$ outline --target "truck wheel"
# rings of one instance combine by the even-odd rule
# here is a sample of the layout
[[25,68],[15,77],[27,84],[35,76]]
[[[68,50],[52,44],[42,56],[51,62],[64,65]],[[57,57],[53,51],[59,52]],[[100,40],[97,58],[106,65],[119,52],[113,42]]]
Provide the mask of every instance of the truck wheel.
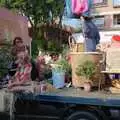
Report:
[[93,114],[89,112],[84,111],[82,112],[76,112],[69,116],[67,120],[99,120],[99,118],[98,118]]

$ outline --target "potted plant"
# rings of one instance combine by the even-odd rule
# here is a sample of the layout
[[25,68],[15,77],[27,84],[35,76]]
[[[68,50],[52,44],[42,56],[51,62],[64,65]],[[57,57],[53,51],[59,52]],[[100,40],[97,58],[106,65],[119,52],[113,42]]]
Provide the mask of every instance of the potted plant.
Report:
[[61,88],[65,86],[65,76],[67,72],[71,71],[71,67],[68,62],[68,61],[64,59],[59,59],[61,60],[56,61],[52,68],[52,73],[53,85],[57,88]]
[[89,60],[86,61],[82,64],[78,65],[78,67],[76,69],[76,75],[81,76],[85,79],[82,80],[85,80],[84,85],[84,90],[87,91],[91,91],[92,82],[91,79],[95,73],[96,71],[95,63],[91,61],[87,61]]

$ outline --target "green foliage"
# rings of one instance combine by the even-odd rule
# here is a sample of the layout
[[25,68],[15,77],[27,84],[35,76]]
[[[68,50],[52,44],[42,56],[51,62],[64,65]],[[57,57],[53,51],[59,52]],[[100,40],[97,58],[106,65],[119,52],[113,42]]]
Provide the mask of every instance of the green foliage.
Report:
[[[44,23],[53,22],[54,18],[58,17],[61,18],[63,12],[64,4],[64,0],[0,0],[0,5],[1,7],[5,7],[12,10],[16,11],[17,13],[27,17],[31,24],[33,32],[33,36],[32,37],[34,41],[32,43],[32,55],[35,56],[38,52],[39,46],[40,48],[38,40],[41,40],[40,36],[38,39],[39,30],[38,32],[38,26]],[[40,43],[43,44],[42,47],[45,46],[44,43]],[[51,16],[50,14],[51,11]],[[43,38],[42,40],[44,41]]]
[[56,60],[55,65],[56,65],[53,70],[57,72],[62,71],[66,72],[70,72],[71,71],[71,67],[67,60],[63,59],[61,59],[57,61]]
[[7,42],[4,46],[0,47],[0,78],[4,76],[4,75],[8,73],[8,67],[12,61],[13,58],[12,57],[10,51],[11,45],[8,43]]
[[32,57],[35,58],[37,57],[35,56],[38,56],[39,51],[38,46],[36,41],[38,40],[32,40],[32,41],[31,45],[32,43],[31,49]]
[[48,41],[47,50],[48,52],[55,53],[61,53],[62,49],[63,48],[59,45],[61,44],[56,43],[58,42],[54,40],[50,41]]
[[64,58],[68,56],[70,52],[69,46],[67,45],[63,45],[62,55]]
[[82,64],[78,65],[77,69],[76,67],[76,75],[86,77],[84,78],[89,79],[95,74],[96,70],[95,63],[94,63],[91,61],[87,61],[89,60],[86,61],[81,65]]
[[22,14],[23,15],[27,16],[30,21],[32,25],[34,25],[44,22],[49,21],[50,15],[49,16],[50,11],[51,11],[53,18],[60,16],[63,12],[64,5],[64,1],[62,0],[0,0],[0,4],[2,7],[6,7],[10,9],[16,10],[17,12]]
[[45,79],[48,79],[52,77],[52,71],[49,65],[46,65],[45,68],[44,75]]

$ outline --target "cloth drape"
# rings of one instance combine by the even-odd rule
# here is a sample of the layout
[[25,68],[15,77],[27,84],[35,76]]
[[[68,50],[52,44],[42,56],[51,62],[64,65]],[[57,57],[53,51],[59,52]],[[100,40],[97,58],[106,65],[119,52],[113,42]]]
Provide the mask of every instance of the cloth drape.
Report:
[[82,13],[82,16],[86,16],[87,17],[91,16],[91,12],[93,4],[93,0],[87,0],[88,4],[88,9]]
[[93,3],[93,1],[91,0],[68,0],[71,1],[72,5],[72,13],[77,15],[81,15],[89,17],[90,16]]
[[75,14],[79,15],[87,11],[88,11],[88,0],[72,0],[72,12]]
[[74,16],[72,12],[72,5],[71,0],[65,0],[65,7],[66,5],[65,9],[66,15],[68,18],[73,18]]

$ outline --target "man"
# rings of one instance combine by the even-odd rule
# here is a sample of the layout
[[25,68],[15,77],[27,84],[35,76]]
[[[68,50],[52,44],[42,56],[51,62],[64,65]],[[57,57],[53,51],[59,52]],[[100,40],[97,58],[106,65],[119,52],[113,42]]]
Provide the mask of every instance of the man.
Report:
[[100,38],[100,37],[98,29],[94,23],[93,24],[92,17],[83,16],[81,17],[82,19],[82,29],[83,35],[85,39],[84,46],[85,44],[85,51],[88,52],[95,52],[96,50],[96,45],[99,44]]

